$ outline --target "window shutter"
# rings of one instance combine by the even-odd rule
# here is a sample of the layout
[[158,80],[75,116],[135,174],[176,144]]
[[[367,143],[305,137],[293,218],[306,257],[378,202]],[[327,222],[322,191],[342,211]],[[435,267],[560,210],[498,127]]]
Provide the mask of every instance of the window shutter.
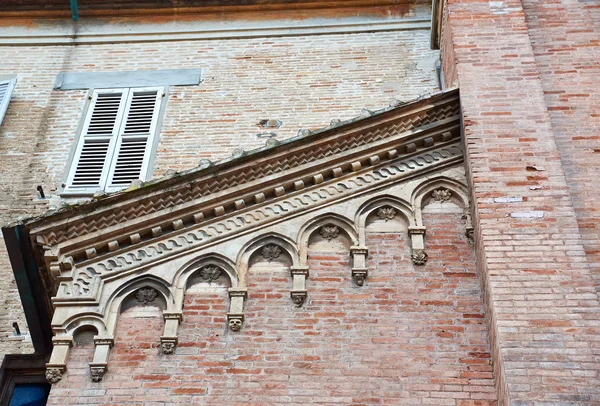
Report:
[[113,90],[94,91],[77,149],[71,168],[70,174],[67,182],[68,190],[85,192],[98,190],[104,186],[109,170],[110,163],[117,140],[120,126],[129,92],[125,89],[117,89]]
[[145,176],[149,164],[151,148],[156,131],[163,90],[162,88],[147,88],[131,89],[129,93],[125,115],[120,127],[118,142],[116,146],[110,173],[107,191],[121,190],[132,182]]
[[16,84],[16,78],[6,80],[0,80],[0,125],[2,122],[5,114],[9,104],[14,88]]

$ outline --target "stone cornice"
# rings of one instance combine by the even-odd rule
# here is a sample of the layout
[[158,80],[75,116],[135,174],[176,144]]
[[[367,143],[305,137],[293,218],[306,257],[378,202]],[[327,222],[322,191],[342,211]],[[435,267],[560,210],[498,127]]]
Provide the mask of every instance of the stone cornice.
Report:
[[[427,2],[427,0],[331,0],[325,1],[303,0],[232,0],[225,2],[221,0],[178,0],[176,6],[172,3],[159,0],[78,0],[79,17],[116,16],[138,16],[167,15],[214,12],[219,13],[225,12],[230,13],[250,11],[283,10],[324,9],[389,6],[407,5]],[[71,13],[68,1],[56,0],[32,0],[25,2],[21,0],[4,0],[0,6],[0,17],[59,18],[63,17],[70,18]]]
[[97,277],[102,280],[178,254],[183,251],[205,246],[266,224],[404,179],[461,162],[458,92],[453,90],[375,114],[367,112],[357,119],[342,123],[335,123],[326,129],[205,168],[191,171],[151,183],[146,187],[109,196],[103,199],[26,222],[43,274],[56,282],[68,282],[55,302],[92,301],[100,284],[89,285],[88,281]]
[[[457,90],[452,90],[424,99],[345,123],[338,123],[308,136],[291,139],[276,146],[263,148],[207,168],[193,170],[151,183],[139,189],[110,195],[99,200],[55,212],[25,222],[35,243],[52,246],[100,231],[104,234],[112,227],[123,229],[125,223],[140,219],[147,225],[147,215],[152,215],[158,222],[167,220],[161,214],[180,218],[198,213],[211,199],[222,202],[230,191],[240,198],[240,189],[245,186],[256,201],[250,189],[264,189],[273,186],[273,191],[265,194],[265,198],[278,193],[276,187],[293,188],[293,184],[284,184],[293,177],[314,167],[333,166],[347,164],[362,153],[369,153],[378,147],[392,147],[384,145],[388,141],[401,141],[403,145],[414,144],[414,151],[425,146],[430,131],[441,141],[443,125],[453,127],[458,121],[459,106]],[[205,219],[212,217],[209,213],[204,213]],[[188,218],[184,220],[194,222],[198,219]]]
[[127,29],[121,29],[113,23],[106,23],[101,25],[81,24],[76,26],[65,24],[52,27],[43,26],[32,28],[27,26],[21,27],[11,27],[0,34],[0,46],[44,46],[127,43],[230,39],[318,35],[362,33],[371,32],[417,30],[427,30],[431,27],[429,19],[419,18],[402,19],[379,21],[368,20],[357,22],[338,19],[332,21],[323,19],[307,21],[292,21],[284,20],[260,24],[241,22],[227,26],[211,26],[204,24],[173,24],[172,28],[157,24],[147,26],[133,25]]
[[108,281],[151,266],[214,244],[275,222],[283,221],[298,214],[340,201],[400,181],[404,181],[414,176],[441,169],[462,162],[463,154],[459,139],[454,139],[425,151],[400,158],[388,158],[383,162],[360,170],[356,170],[307,189],[298,191],[262,204],[255,208],[228,214],[189,228],[180,230],[145,241],[118,252],[111,252],[76,263],[76,272],[66,271],[56,275],[62,281],[68,282],[60,292],[60,298],[52,299],[56,305],[78,302],[93,302],[98,292],[89,288],[88,282],[95,277]]

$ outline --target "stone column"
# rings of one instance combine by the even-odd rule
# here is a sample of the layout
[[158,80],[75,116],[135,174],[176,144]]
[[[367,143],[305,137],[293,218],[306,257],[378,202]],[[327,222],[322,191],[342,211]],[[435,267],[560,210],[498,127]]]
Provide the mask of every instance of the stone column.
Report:
[[240,331],[242,327],[244,319],[244,304],[247,297],[247,290],[238,288],[229,288],[230,303],[230,307],[229,311],[227,315],[228,323],[230,330],[235,331]]
[[173,354],[178,343],[178,328],[180,323],[182,319],[182,312],[170,312],[164,311],[163,316],[165,321],[164,332],[160,339],[161,341],[161,349],[164,354]]
[[46,365],[46,379],[52,384],[59,382],[66,370],[66,363],[70,349],[74,344],[73,338],[69,336],[65,336],[61,337],[55,337],[52,339],[53,345],[53,349],[49,361]]
[[95,349],[93,361],[89,365],[92,380],[95,382],[101,381],[107,369],[108,361],[110,350],[114,344],[114,337],[95,337],[94,339]]
[[359,286],[363,286],[364,282],[368,275],[367,260],[368,252],[368,248],[365,246],[351,246],[350,249],[352,260],[352,276],[355,282]]
[[305,301],[307,297],[306,283],[306,279],[309,275],[309,266],[292,266],[290,269],[293,280],[293,286],[291,292],[290,292],[292,300],[298,307],[302,306]]
[[427,262],[428,256],[425,250],[424,242],[424,238],[426,230],[425,226],[412,226],[408,228],[408,232],[411,240],[411,249],[412,247],[411,258],[413,264],[418,265],[423,265]]

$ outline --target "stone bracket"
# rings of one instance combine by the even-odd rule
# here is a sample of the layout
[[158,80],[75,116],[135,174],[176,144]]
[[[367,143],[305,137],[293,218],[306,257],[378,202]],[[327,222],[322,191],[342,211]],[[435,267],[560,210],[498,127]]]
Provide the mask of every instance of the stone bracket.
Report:
[[107,369],[108,361],[110,350],[114,345],[114,337],[104,337],[96,336],[94,339],[95,349],[93,361],[89,365],[92,381],[97,382],[101,381]]
[[70,349],[74,344],[73,338],[69,336],[61,336],[52,338],[53,348],[49,361],[46,365],[46,379],[52,384],[59,382],[66,370],[66,363]]
[[358,286],[363,286],[366,279],[368,275],[367,260],[368,254],[368,247],[364,246],[350,246],[350,251],[352,259],[352,275],[353,279]]
[[425,250],[424,239],[426,231],[426,227],[422,226],[410,226],[408,229],[408,233],[410,237],[411,245],[411,259],[414,265],[423,265],[427,262],[428,256]]
[[227,315],[228,325],[230,330],[236,332],[241,330],[243,324],[244,318],[244,312],[243,314],[245,300],[247,299],[248,294],[246,289],[231,288],[229,289],[230,303],[230,307],[229,311]]
[[182,312],[163,312],[163,317],[165,321],[164,330],[163,334],[160,338],[161,344],[161,349],[164,354],[173,354],[178,343],[178,329],[179,325],[183,318]]
[[297,307],[301,307],[304,304],[307,297],[306,280],[309,275],[309,266],[292,266],[290,270],[293,280],[293,286],[290,292],[291,299]]

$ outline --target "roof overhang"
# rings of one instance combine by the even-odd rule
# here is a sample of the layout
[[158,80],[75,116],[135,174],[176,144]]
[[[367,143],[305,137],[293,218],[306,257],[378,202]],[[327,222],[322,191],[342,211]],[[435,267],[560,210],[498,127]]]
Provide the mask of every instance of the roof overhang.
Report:
[[[377,175],[383,181],[390,177],[385,165],[410,168],[400,170],[406,178],[423,174],[462,162],[459,96],[457,88],[376,112],[365,111],[357,118],[342,122],[335,122],[321,130],[302,133],[298,136],[280,143],[270,142],[265,147],[249,152],[239,151],[233,158],[214,164],[205,161],[200,167],[146,183],[140,187],[96,198],[84,204],[68,206],[3,228],[11,261],[34,342],[39,340],[40,350],[49,339],[50,319],[53,306],[62,305],[55,297],[60,285],[72,280],[75,269],[94,267],[102,270],[104,277],[113,278],[126,271],[128,258],[136,258],[141,245],[155,244],[158,248],[150,261],[163,261],[170,255],[176,254],[177,249],[161,249],[161,241],[190,241],[186,249],[214,243],[219,239],[232,238],[244,228],[263,227],[286,216],[293,216],[344,197],[333,194],[322,199],[310,199],[289,210],[260,218],[260,212],[312,193],[319,193],[345,179]],[[363,183],[362,190],[379,187],[385,183],[370,180]],[[113,259],[120,256],[126,261],[117,265]]]

